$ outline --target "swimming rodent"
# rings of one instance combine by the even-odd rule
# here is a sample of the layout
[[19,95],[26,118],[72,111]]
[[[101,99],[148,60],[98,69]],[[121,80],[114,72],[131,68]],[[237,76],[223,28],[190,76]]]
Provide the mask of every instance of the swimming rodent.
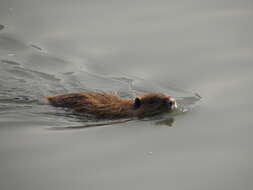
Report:
[[177,108],[176,100],[170,96],[160,93],[148,93],[141,96],[133,99],[129,98],[122,98],[117,95],[112,93],[96,92],[82,92],[80,93],[75,93],[44,97],[44,102],[48,104],[52,105],[56,107],[62,107],[69,108],[77,112],[81,113],[90,114],[98,118],[109,119],[128,118],[135,117],[142,118],[152,116],[166,112],[169,112]]

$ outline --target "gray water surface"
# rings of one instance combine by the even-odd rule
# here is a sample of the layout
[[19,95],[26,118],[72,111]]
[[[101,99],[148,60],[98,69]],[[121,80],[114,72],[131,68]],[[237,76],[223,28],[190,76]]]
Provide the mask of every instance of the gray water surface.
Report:
[[[77,189],[98,190],[102,189],[119,190],[139,189],[214,190],[251,190],[253,186],[253,152],[251,148],[253,141],[250,136],[252,132],[253,56],[253,40],[252,36],[253,2],[245,0],[240,1],[230,0],[157,1],[85,0],[64,1],[56,0],[35,1],[31,0],[1,0],[0,7],[0,190],[43,190],[47,189],[62,190]],[[174,122],[171,127],[164,125],[155,125],[162,118],[135,120],[125,123],[75,130],[47,130],[53,127],[79,126],[91,121],[87,118],[78,116],[68,111],[42,104],[41,97],[49,95],[92,90],[114,91],[125,97],[133,97],[139,93],[152,91],[168,93],[176,97],[184,109],[173,116]],[[203,98],[195,104],[198,97],[195,92]]]

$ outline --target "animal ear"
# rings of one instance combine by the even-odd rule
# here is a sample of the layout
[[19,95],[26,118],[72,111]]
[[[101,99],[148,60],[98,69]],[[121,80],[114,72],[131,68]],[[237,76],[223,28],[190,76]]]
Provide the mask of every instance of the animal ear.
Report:
[[137,97],[136,97],[134,101],[134,108],[136,108],[136,109],[140,107],[141,105],[141,99]]

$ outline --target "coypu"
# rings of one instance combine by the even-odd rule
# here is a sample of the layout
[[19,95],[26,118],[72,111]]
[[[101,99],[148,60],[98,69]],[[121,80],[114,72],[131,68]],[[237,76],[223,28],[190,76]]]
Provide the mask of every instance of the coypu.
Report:
[[65,94],[53,96],[48,96],[44,98],[45,102],[52,105],[56,107],[64,107],[72,109],[76,112],[94,115],[95,117],[100,118],[114,119],[123,118],[134,117],[143,118],[149,116],[153,116],[162,113],[171,111],[177,107],[175,99],[169,96],[159,93],[148,93],[134,99],[126,98],[122,98],[112,93],[86,92],[78,93]]

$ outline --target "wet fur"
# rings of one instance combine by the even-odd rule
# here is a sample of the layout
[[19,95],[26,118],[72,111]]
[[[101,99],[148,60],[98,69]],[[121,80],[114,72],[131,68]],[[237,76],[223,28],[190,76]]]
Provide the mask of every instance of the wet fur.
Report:
[[122,98],[114,94],[110,93],[85,92],[84,92],[82,93],[77,93],[67,94],[52,96],[45,97],[45,102],[54,106],[59,107],[64,107],[72,109],[77,112],[89,114],[96,116],[98,118],[116,118],[139,117],[143,117],[158,114],[162,112],[169,111],[168,105],[166,103],[170,97],[162,94],[147,94],[139,98],[134,99],[126,98]]

